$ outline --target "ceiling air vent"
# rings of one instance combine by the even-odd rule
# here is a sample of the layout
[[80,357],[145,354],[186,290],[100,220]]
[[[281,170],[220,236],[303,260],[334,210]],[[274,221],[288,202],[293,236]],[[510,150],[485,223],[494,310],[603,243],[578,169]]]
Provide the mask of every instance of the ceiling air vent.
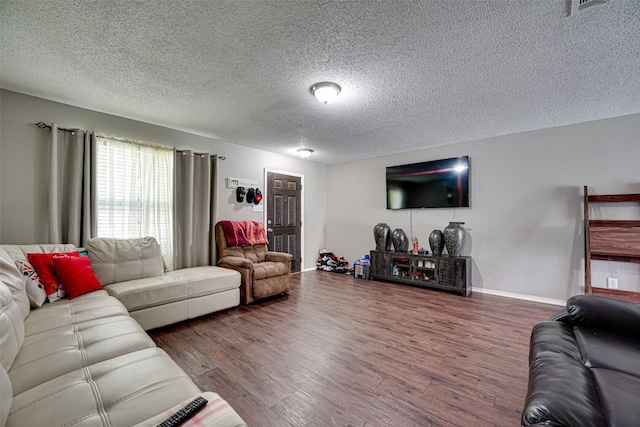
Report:
[[571,0],[571,16],[575,16],[579,14],[579,13],[592,7],[606,3],[609,0]]

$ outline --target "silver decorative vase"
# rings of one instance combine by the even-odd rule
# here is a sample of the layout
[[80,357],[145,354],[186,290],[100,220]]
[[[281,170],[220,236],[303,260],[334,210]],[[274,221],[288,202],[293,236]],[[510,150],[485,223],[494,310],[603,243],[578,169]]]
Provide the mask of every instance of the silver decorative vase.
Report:
[[392,233],[391,238],[394,247],[394,251],[399,252],[408,252],[409,243],[408,238],[405,233],[402,229],[395,229]]
[[389,226],[385,223],[378,223],[374,228],[373,232],[377,251],[390,251],[391,247],[391,230]]
[[440,230],[433,230],[429,236],[429,244],[433,255],[437,255],[437,256],[441,255],[445,244],[443,232]]
[[460,256],[464,247],[465,237],[465,231],[462,225],[465,222],[450,222],[448,226],[444,230],[443,234],[444,238],[444,242],[448,252],[449,256]]

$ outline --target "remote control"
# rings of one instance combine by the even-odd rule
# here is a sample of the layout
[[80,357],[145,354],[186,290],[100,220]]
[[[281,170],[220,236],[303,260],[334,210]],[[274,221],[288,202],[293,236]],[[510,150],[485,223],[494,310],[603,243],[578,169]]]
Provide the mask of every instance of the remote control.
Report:
[[178,426],[190,418],[194,415],[208,403],[208,400],[200,396],[199,396],[179,410],[156,427],[173,427]]

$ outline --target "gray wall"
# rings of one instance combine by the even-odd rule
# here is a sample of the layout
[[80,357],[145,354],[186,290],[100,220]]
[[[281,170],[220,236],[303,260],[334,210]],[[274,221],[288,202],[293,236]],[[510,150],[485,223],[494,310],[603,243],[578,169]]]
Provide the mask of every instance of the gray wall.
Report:
[[0,242],[4,244],[44,243],[48,241],[47,187],[49,148],[49,133],[34,126],[35,122],[55,123],[62,127],[87,129],[111,135],[138,140],[150,141],[175,147],[225,156],[227,160],[219,161],[216,206],[218,219],[263,220],[263,213],[253,211],[252,205],[235,203],[233,190],[225,188],[225,178],[231,176],[257,181],[264,190],[264,168],[304,175],[304,248],[304,268],[314,268],[318,249],[325,246],[325,202],[326,167],[311,161],[271,153],[111,115],[70,106],[9,91],[1,90],[0,97]]
[[[584,252],[583,235],[583,186],[588,185],[594,194],[619,193],[640,193],[640,169],[637,162],[640,157],[640,114],[611,119],[456,144],[378,158],[329,166],[327,172],[327,189],[342,189],[327,196],[327,245],[353,261],[374,247],[373,228],[377,222],[386,222],[392,228],[403,228],[408,236],[417,236],[421,246],[428,249],[428,235],[434,229],[442,229],[451,221],[465,221],[468,234],[466,253],[474,258],[473,288],[560,300],[583,291]],[[471,165],[471,208],[398,211],[386,210],[384,167],[469,154]],[[637,264],[595,262],[593,284],[605,286],[607,277],[618,277],[621,289],[640,290],[640,270]],[[640,217],[638,205],[620,208],[633,219]],[[597,218],[618,213],[603,208],[591,213]]]
[[[318,249],[327,247],[352,262],[374,247],[372,228],[377,222],[386,222],[393,228],[401,228],[419,238],[421,246],[428,248],[427,236],[434,229],[442,229],[452,220],[465,221],[468,232],[466,253],[474,257],[473,285],[476,289],[559,300],[583,291],[583,268],[582,187],[587,184],[595,194],[640,192],[640,144],[637,137],[640,133],[640,114],[550,129],[437,147],[384,157],[329,166],[235,145],[229,143],[6,91],[0,91],[0,243],[31,243],[47,241],[47,199],[46,192],[48,148],[48,133],[32,125],[37,121],[55,122],[62,126],[85,128],[133,139],[146,140],[225,156],[227,160],[219,162],[217,211],[219,220],[229,218],[262,220],[262,213],[253,212],[250,205],[237,205],[233,200],[233,191],[225,188],[224,178],[231,176],[257,181],[263,186],[265,168],[304,175],[305,269],[314,268]],[[471,209],[389,211],[385,209],[385,166],[450,157],[461,155],[471,156]],[[596,262],[594,266],[594,284],[605,286],[606,277],[618,277],[622,289],[640,290],[640,266],[633,264]],[[639,218],[640,211],[635,204],[618,209],[598,208],[591,213],[595,218],[614,217]]]

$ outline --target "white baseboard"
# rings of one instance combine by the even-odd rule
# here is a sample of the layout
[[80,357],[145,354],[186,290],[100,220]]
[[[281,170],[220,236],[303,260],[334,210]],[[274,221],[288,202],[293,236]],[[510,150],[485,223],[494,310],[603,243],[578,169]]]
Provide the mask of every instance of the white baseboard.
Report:
[[[502,291],[483,288],[472,287],[472,292],[482,293],[490,295],[500,296],[510,298],[522,300],[553,305],[562,306],[562,307],[566,306],[566,300],[559,300],[529,295],[520,294]],[[302,272],[313,271],[317,271],[317,267],[309,267],[301,270]]]
[[473,287],[471,292],[483,293],[491,295],[499,296],[541,303],[562,306],[566,306],[566,301],[527,295],[508,292],[483,288],[479,288]]

